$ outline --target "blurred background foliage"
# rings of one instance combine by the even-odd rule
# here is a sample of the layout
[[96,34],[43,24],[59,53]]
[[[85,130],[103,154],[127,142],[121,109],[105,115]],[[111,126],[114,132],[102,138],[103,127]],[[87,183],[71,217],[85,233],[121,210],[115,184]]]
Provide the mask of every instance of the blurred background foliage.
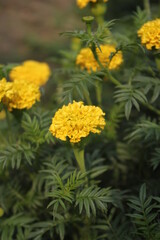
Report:
[[[51,57],[59,55],[57,49],[64,49],[68,48],[70,44],[69,40],[64,37],[60,37],[58,33],[68,30],[76,29],[77,27],[83,29],[81,19],[82,16],[90,14],[89,6],[82,10],[77,8],[75,0],[13,0],[1,0],[0,3],[0,54],[0,63],[17,62],[27,59],[47,60]],[[126,23],[125,28],[131,28],[130,21],[131,23],[131,14],[136,10],[137,6],[143,7],[143,0],[109,0],[107,6],[106,20],[117,19],[122,18],[117,24]],[[160,9],[157,8],[157,4],[160,0],[151,0],[153,14],[160,15]]]

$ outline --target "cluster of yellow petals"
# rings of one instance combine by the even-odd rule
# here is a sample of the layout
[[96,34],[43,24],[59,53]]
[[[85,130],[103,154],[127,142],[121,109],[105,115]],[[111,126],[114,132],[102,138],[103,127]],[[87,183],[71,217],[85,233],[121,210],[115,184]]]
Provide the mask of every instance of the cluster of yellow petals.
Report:
[[0,103],[3,98],[6,92],[11,89],[11,84],[7,82],[5,78],[2,78],[0,81]]
[[[110,70],[115,69],[116,69],[122,64],[123,60],[123,56],[121,51],[119,51],[113,56],[111,60],[110,59],[111,54],[116,52],[116,50],[115,46],[110,44],[105,44],[107,45],[100,45],[100,49],[96,49],[98,57],[101,63],[104,67],[108,67]],[[88,71],[88,72],[100,70],[100,67],[93,54],[90,48],[83,48],[78,55],[76,60],[76,64],[81,66],[80,67],[83,69],[87,69]]]
[[[86,7],[89,2],[95,3],[98,1],[96,0],[77,0],[77,3],[78,7],[82,9],[82,8]],[[103,0],[103,2],[107,2],[109,0]]]
[[4,105],[5,104],[6,105],[9,111],[11,111],[14,109],[27,109],[31,108],[34,103],[40,99],[40,92],[39,88],[36,84],[32,83],[28,84],[29,83],[22,81],[24,80],[12,82],[7,82],[5,78],[4,77],[1,81],[0,79],[0,91],[2,86],[3,88],[3,95],[1,99]]
[[141,39],[141,43],[145,45],[148,50],[150,50],[154,47],[156,49],[160,49],[160,19],[155,19],[157,20],[150,21],[144,24],[138,31],[138,35]]
[[105,113],[104,114],[100,107],[93,106],[84,106],[83,102],[75,102],[75,100],[72,104],[70,103],[66,106],[64,106],[56,112],[56,113],[52,120],[52,123],[49,130],[55,137],[65,141],[69,138],[70,142],[75,143],[80,142],[82,138],[87,137],[91,132],[94,133],[100,133],[102,128],[103,129],[105,125],[105,121],[104,117]]
[[10,79],[13,81],[17,81],[22,80],[29,83],[34,83],[40,86],[44,85],[48,80],[51,74],[50,68],[49,68],[48,64],[35,61],[31,60],[27,60],[29,61],[25,61],[20,65],[13,68],[10,73]]

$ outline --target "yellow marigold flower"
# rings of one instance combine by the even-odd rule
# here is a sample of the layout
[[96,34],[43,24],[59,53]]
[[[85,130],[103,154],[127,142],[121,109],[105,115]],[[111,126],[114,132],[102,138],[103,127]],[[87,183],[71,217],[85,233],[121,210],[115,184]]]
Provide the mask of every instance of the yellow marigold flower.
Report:
[[[118,51],[113,57],[111,61],[110,60],[110,54],[116,52],[115,46],[113,45],[107,44],[105,45],[100,45],[101,51],[97,48],[97,54],[100,61],[104,67],[108,67],[110,69],[115,69],[119,67],[123,61],[122,51]],[[78,66],[79,64],[82,69],[87,69],[89,73],[92,69],[92,71],[96,71],[100,69],[100,67],[96,60],[95,59],[93,54],[90,48],[83,48],[80,52],[78,56],[77,55],[76,63]]]
[[6,92],[7,91],[11,88],[11,84],[8,82],[7,82],[5,78],[2,78],[0,81],[0,103],[1,101],[4,96]]
[[35,61],[31,60],[23,62],[23,64],[15,67],[11,70],[10,75],[10,79],[13,81],[17,81],[21,80],[25,81],[29,83],[34,83],[40,86],[44,85],[48,80],[51,74],[50,68],[49,68],[48,64]]
[[22,81],[17,81],[10,83],[11,87],[5,94],[2,100],[2,102],[6,105],[7,105],[9,111],[12,111],[12,109],[23,109],[27,108],[27,109],[31,108],[34,103],[39,100],[40,100],[40,92],[39,87],[35,84],[32,83],[28,84],[28,83],[21,80]]
[[[82,9],[82,8],[86,7],[89,2],[95,3],[98,1],[96,0],[77,0],[77,3],[78,7]],[[103,2],[107,2],[109,0],[103,0]]]
[[160,19],[155,19],[157,20],[150,21],[144,24],[138,31],[138,35],[141,39],[141,43],[145,45],[148,50],[151,50],[154,46],[156,50],[157,49],[160,49]]
[[52,120],[52,123],[49,130],[55,137],[65,141],[69,138],[70,142],[75,143],[80,142],[82,138],[86,137],[91,133],[89,132],[96,133],[100,133],[102,128],[104,128],[105,124],[105,120],[103,116],[105,115],[101,109],[101,108],[94,106],[85,106],[84,107],[83,102],[75,102],[75,101],[71,104],[70,102],[67,106],[63,106],[62,108],[58,110]]

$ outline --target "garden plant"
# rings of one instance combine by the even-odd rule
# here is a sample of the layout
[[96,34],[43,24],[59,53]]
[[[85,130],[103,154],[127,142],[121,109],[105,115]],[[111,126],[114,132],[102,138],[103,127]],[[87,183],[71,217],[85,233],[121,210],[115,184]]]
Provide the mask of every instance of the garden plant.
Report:
[[0,240],[154,240],[160,240],[160,115],[160,13],[156,2],[157,8],[153,8],[152,3],[147,0],[141,1],[141,7],[137,6],[137,10],[126,18],[106,20],[109,9],[109,2],[115,0],[76,0],[77,9],[82,17],[82,29],[75,25],[75,30],[62,32],[59,36],[70,40],[70,48],[61,50],[58,57],[54,58],[48,64],[46,61],[26,60],[20,63],[0,65]]

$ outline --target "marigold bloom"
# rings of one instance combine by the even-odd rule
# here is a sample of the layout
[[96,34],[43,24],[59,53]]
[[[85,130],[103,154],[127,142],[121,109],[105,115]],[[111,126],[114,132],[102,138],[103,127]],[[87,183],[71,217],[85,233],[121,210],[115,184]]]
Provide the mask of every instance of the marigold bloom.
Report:
[[0,81],[0,103],[5,94],[11,87],[11,83],[7,82],[5,78],[2,78]]
[[15,67],[11,70],[10,75],[10,79],[13,81],[17,81],[22,80],[29,83],[34,83],[40,86],[44,85],[48,80],[51,74],[50,68],[49,68],[48,64],[35,61],[31,60],[23,62],[23,64]]
[[63,106],[62,108],[58,110],[52,120],[52,123],[49,130],[55,137],[65,141],[69,138],[70,142],[75,143],[80,142],[82,138],[86,137],[91,133],[89,132],[96,133],[100,133],[102,128],[103,129],[105,125],[105,121],[104,117],[105,113],[104,114],[100,107],[92,106],[85,106],[84,107],[83,102],[75,102],[75,101],[71,104],[70,102],[67,106]]
[[[82,8],[86,7],[89,2],[95,3],[98,1],[96,0],[77,0],[77,3],[78,7],[82,9]],[[107,2],[109,0],[103,0],[103,2]]]
[[21,80],[22,81],[17,81],[10,83],[10,89],[7,91],[6,91],[2,101],[7,107],[9,111],[12,111],[12,109],[23,109],[27,108],[27,109],[31,108],[34,103],[39,100],[40,100],[40,92],[39,87],[35,84],[32,83],[28,84],[28,83]]
[[[116,51],[116,49],[114,45],[107,44],[105,45],[101,45],[100,48],[101,49],[100,51],[97,47],[97,54],[99,59],[101,63],[104,67],[108,67],[110,69],[115,69],[119,67],[123,61],[123,59],[122,52],[120,51],[117,52],[113,57],[111,61],[110,60],[111,53],[115,53]],[[92,69],[92,71],[96,71],[100,69],[100,67],[93,54],[90,48],[82,48],[80,52],[78,56],[77,55],[76,63],[78,66],[79,64],[82,69],[87,69],[89,73]]]
[[148,50],[151,50],[154,46],[156,50],[157,49],[160,49],[160,19],[155,19],[157,20],[150,21],[144,24],[138,31],[138,35],[141,39],[141,43],[145,45]]

